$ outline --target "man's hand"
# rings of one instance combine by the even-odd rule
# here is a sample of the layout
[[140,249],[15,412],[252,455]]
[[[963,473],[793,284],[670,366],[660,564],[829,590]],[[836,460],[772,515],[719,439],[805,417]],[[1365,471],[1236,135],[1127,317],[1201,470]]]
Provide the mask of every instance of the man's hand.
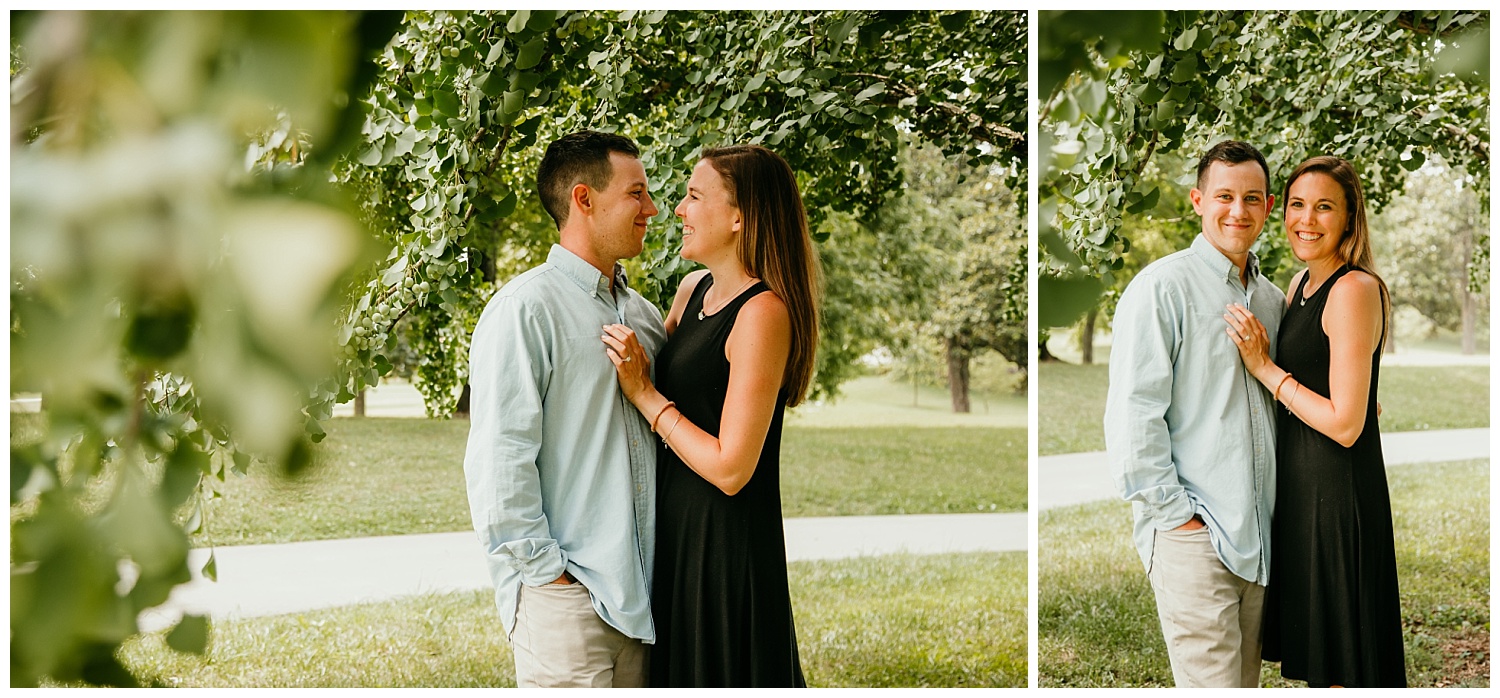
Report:
[[1206,526],[1200,515],[1195,515],[1185,523],[1173,530],[1181,531],[1196,530]]

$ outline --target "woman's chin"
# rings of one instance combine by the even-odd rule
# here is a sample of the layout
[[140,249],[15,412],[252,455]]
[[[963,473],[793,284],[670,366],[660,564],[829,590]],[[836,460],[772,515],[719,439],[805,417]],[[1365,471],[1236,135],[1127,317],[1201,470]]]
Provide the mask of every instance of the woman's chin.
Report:
[[1329,258],[1330,259],[1335,258],[1336,254],[1327,253],[1317,250],[1301,250],[1294,248],[1292,250],[1294,257],[1304,264],[1311,264],[1321,259]]
[[1295,244],[1288,245],[1291,252],[1296,259],[1305,263],[1317,256],[1315,251],[1303,248]]

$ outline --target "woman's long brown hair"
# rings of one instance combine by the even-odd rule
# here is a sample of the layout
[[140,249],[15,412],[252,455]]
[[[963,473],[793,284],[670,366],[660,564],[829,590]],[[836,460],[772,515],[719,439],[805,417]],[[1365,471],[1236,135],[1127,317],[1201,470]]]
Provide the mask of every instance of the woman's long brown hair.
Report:
[[1325,155],[1310,158],[1298,165],[1286,182],[1283,194],[1283,220],[1286,221],[1285,208],[1290,202],[1290,188],[1297,179],[1306,174],[1319,173],[1327,175],[1340,185],[1345,196],[1347,209],[1347,228],[1339,244],[1338,252],[1343,262],[1351,265],[1373,276],[1379,285],[1382,302],[1383,323],[1381,334],[1381,348],[1383,349],[1388,338],[1392,310],[1388,287],[1375,268],[1366,212],[1365,199],[1358,175],[1351,163],[1339,157]]
[[737,253],[748,274],[761,279],[787,306],[791,324],[791,346],[783,380],[787,406],[796,406],[804,398],[813,376],[818,338],[818,317],[821,294],[821,279],[818,258],[810,237],[806,213],[792,169],[779,155],[759,145],[737,145],[728,147],[704,149],[702,155],[725,180],[733,203],[741,211],[742,227]]

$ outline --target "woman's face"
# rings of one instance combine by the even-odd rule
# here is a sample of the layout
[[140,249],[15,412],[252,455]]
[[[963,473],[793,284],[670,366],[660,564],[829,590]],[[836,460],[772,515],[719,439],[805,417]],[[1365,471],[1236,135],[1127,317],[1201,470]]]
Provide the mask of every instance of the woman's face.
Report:
[[1290,185],[1285,212],[1285,224],[1290,245],[1297,258],[1305,262],[1321,259],[1339,259],[1338,249],[1349,224],[1348,206],[1343,189],[1335,179],[1321,172],[1310,172],[1301,176]]
[[688,183],[688,193],[673,211],[684,223],[681,256],[691,261],[708,264],[725,254],[734,255],[736,241],[741,228],[740,209],[733,204],[724,179],[707,159],[697,162]]

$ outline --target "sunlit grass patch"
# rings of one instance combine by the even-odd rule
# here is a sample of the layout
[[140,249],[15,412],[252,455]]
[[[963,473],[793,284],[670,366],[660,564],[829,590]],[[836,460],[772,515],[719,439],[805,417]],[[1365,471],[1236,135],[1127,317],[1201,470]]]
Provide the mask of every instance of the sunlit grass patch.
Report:
[[[907,555],[792,563],[790,581],[804,673],[815,686],[1024,686],[1026,682],[1026,555],[1021,553],[924,556]],[[296,614],[215,623],[207,656],[179,654],[167,648],[159,633],[128,641],[123,652],[125,663],[143,677],[171,687],[346,687],[513,686],[514,662],[489,591],[418,597]]]
[[[1159,686],[1173,683],[1146,573],[1131,542],[1131,515],[1128,505],[1108,501],[1042,512],[1038,521],[1038,676],[1042,686]],[[1489,646],[1489,464],[1488,460],[1393,467],[1387,471],[1392,495],[1408,678],[1411,686],[1467,685],[1488,686],[1488,655],[1478,648]],[[1277,666],[1267,663],[1262,668],[1262,685],[1301,685],[1281,679]]]

